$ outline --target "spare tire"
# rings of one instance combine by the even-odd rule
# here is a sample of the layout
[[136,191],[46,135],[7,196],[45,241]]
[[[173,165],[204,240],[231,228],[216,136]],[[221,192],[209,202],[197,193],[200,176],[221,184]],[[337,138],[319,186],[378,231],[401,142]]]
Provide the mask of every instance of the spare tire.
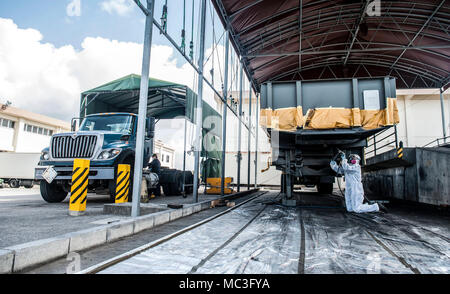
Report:
[[171,186],[170,184],[163,184],[162,186],[161,184],[163,191],[163,192],[165,196],[170,196],[172,195]]

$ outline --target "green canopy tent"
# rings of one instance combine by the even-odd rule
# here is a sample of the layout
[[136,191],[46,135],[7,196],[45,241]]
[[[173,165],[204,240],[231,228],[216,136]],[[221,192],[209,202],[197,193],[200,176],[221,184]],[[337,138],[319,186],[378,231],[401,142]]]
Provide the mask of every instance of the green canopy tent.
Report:
[[[80,118],[84,118],[86,115],[98,113],[121,112],[138,113],[141,76],[132,74],[81,93],[80,106]],[[147,110],[147,115],[160,119],[170,119],[184,117],[193,123],[195,123],[197,96],[191,89],[184,85],[151,78],[149,80]],[[202,177],[204,181],[206,177],[221,177],[221,171],[220,167],[222,155],[220,151],[221,141],[221,115],[207,103],[203,100],[203,109],[202,113],[204,125],[202,132],[203,141],[201,156],[204,158],[202,162]]]

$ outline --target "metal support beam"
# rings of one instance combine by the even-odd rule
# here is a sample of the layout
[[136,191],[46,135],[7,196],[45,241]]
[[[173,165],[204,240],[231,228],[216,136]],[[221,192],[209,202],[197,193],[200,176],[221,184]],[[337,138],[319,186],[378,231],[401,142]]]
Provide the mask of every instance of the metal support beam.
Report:
[[[441,2],[436,8],[423,25],[415,35],[410,41],[407,46],[408,47],[410,47],[416,39],[427,26],[434,16],[446,1],[447,0],[442,0]],[[399,61],[406,51],[406,49],[404,49],[391,66],[391,69],[394,68],[398,61]]]
[[[446,49],[450,48],[450,44],[444,44],[440,45],[434,45],[412,46],[381,47],[373,48],[361,49],[341,50],[319,50],[325,46],[314,48],[318,50],[309,49],[301,52],[285,52],[257,53],[251,53],[243,56],[247,58],[268,57],[285,57],[301,55],[316,55],[333,54],[356,53],[379,52],[389,51],[410,50],[417,50],[424,51],[428,49]],[[436,52],[426,51],[428,53],[432,54],[436,54]],[[332,45],[342,45],[340,44],[329,44]],[[440,56],[444,57],[443,55]]]
[[187,119],[185,115],[184,120],[184,137],[183,154],[183,185],[182,192],[184,196],[185,194],[185,181],[186,161],[186,150],[187,132]]
[[242,130],[242,101],[243,97],[242,93],[243,81],[243,67],[241,62],[240,65],[240,74],[239,95],[239,116],[240,120],[238,128],[238,142],[237,163],[237,191],[240,192],[241,171],[241,163],[242,159],[241,146],[242,134],[241,136]]
[[441,111],[442,121],[443,133],[444,143],[446,143],[446,130],[445,113],[444,107],[443,94],[444,90],[441,86],[440,91],[440,95]]
[[144,152],[145,130],[147,111],[148,87],[150,66],[151,48],[153,27],[154,5],[155,0],[147,0],[147,9],[148,13],[146,17],[143,56],[140,88],[140,92],[138,116],[137,136],[136,141],[136,152],[134,170],[132,200],[132,206],[131,217],[137,217],[140,213],[140,196],[143,164]]
[[199,52],[198,71],[199,75],[198,80],[198,84],[196,112],[195,148],[194,180],[193,185],[193,196],[194,202],[198,202],[199,171],[200,154],[202,147],[202,119],[203,85],[203,72],[204,62],[205,40],[205,33],[206,11],[206,0],[201,0],[201,11],[200,30],[200,34],[199,38],[200,42]]
[[249,109],[249,121],[248,144],[248,171],[247,175],[248,185],[248,190],[250,190],[251,176],[250,178],[251,172],[251,132],[252,134],[251,127],[252,105],[251,106],[252,94],[252,88],[250,85],[249,90],[249,103],[248,101]]
[[254,187],[257,188],[257,184],[258,164],[258,137],[259,121],[258,123],[259,117],[259,94],[257,94],[256,97],[256,103],[255,110],[256,114],[255,125],[256,130],[255,131],[255,174],[255,180]]
[[353,32],[351,32],[352,36],[352,39],[344,60],[344,66],[346,65],[355,41],[359,32],[360,26],[361,25],[366,14],[367,9],[368,5],[372,2],[368,1],[365,4],[363,3],[362,9],[360,15],[360,17],[357,24],[356,25],[354,34]]
[[227,127],[226,129],[227,120],[227,116],[228,94],[228,73],[229,51],[230,46],[229,41],[229,37],[228,28],[226,28],[225,45],[225,54],[224,71],[224,75],[223,94],[224,100],[222,120],[222,149],[221,172],[221,196],[224,196],[225,173],[226,151],[226,135]]

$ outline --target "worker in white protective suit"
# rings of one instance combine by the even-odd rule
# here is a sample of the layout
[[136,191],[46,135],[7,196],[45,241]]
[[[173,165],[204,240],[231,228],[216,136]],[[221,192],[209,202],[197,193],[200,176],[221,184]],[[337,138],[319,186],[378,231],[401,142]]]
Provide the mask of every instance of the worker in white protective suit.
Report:
[[364,196],[364,192],[361,180],[361,176],[360,157],[355,154],[350,155],[348,163],[344,153],[342,153],[341,156],[342,161],[340,167],[334,160],[329,163],[331,167],[336,173],[344,174],[346,183],[345,194],[345,198],[346,208],[348,212],[364,213],[367,212],[378,212],[380,209],[377,203],[371,205],[369,204],[363,204]]

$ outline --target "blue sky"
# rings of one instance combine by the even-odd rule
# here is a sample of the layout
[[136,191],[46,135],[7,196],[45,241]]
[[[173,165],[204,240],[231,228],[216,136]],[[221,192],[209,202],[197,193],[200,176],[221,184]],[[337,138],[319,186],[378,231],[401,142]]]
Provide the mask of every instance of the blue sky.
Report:
[[[37,1],[21,0],[8,1],[2,0],[0,4],[0,17],[13,19],[20,28],[33,28],[38,30],[44,35],[43,42],[51,43],[58,47],[69,44],[79,49],[83,40],[87,37],[101,37],[120,41],[142,43],[144,31],[144,16],[135,4],[130,13],[125,15],[111,14],[101,9],[101,3],[106,0],[81,0],[81,16],[67,16],[66,8],[72,0],[41,0]],[[173,38],[180,42],[181,29],[183,25],[183,0],[170,0],[168,4],[169,8],[169,19],[168,30]],[[187,14],[186,18],[187,42],[190,41],[190,28],[192,0],[187,0]],[[154,44],[169,45],[168,41],[159,34],[154,34],[153,39]],[[161,18],[163,0],[156,1],[155,8],[155,18]],[[197,6],[199,1],[194,1],[198,12]],[[195,17],[195,26],[197,23],[197,17]]]

